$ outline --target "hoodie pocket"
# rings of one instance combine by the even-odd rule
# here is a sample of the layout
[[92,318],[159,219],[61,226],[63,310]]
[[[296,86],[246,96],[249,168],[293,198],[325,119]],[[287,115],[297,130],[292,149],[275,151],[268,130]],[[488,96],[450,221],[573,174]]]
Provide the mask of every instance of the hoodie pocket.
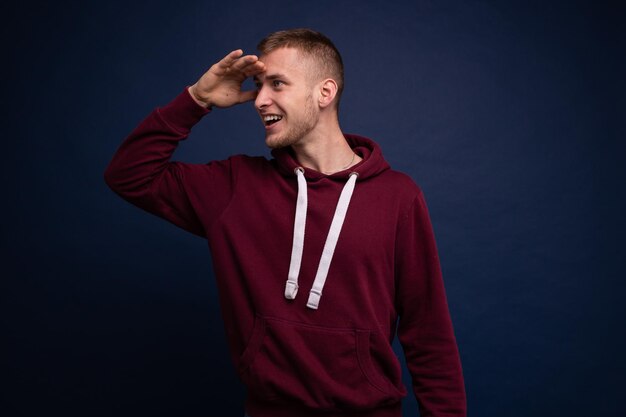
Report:
[[[320,409],[365,409],[397,402],[407,393],[401,385],[400,364],[387,342],[372,343],[372,339],[382,337],[369,330],[321,327],[271,318],[257,316],[250,342],[240,359],[239,372],[251,395],[262,400],[293,402]],[[378,350],[372,353],[374,344]]]

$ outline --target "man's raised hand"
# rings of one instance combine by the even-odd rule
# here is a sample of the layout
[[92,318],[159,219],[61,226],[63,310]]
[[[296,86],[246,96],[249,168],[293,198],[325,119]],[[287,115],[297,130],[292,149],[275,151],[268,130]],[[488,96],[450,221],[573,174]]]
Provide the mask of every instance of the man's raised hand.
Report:
[[213,106],[217,107],[224,108],[255,99],[256,95],[256,90],[242,91],[242,85],[246,78],[257,75],[265,70],[264,64],[254,55],[249,55],[243,56],[243,51],[240,49],[231,52],[221,60],[215,64],[193,85],[189,87],[189,92],[194,99],[199,104],[209,108]]

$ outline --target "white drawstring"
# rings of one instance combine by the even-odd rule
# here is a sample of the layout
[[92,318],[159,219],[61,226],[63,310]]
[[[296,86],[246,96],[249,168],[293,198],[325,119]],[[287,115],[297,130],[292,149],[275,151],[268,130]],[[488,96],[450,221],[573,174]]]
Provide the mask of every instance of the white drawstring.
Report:
[[317,309],[319,305],[320,300],[334,252],[350,201],[358,174],[354,171],[350,176],[342,191],[336,208],[330,228],[324,247],[314,282],[310,291],[307,306],[312,309]]
[[292,250],[288,278],[285,289],[285,297],[288,299],[295,299],[298,289],[298,277],[300,269],[303,251],[305,227],[307,208],[308,203],[307,194],[307,184],[304,175],[304,168],[298,167],[294,170],[297,176],[298,190],[294,228]]
[[[358,173],[352,172],[341,193],[324,247],[314,282],[310,291],[307,306],[312,309],[317,309],[322,293],[339,236],[355,186]],[[295,169],[298,183],[298,193],[294,226],[294,232],[292,250],[289,272],[285,290],[285,298],[290,299],[295,299],[298,289],[298,277],[302,258],[307,205],[307,186],[303,168],[299,167]]]

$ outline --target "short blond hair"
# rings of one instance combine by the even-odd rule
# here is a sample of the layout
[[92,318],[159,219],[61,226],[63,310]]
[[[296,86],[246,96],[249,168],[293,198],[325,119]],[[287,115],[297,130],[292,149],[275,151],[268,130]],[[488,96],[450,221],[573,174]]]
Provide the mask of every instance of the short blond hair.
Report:
[[257,46],[262,55],[268,54],[274,50],[287,47],[296,49],[315,61],[318,65],[319,73],[320,78],[332,78],[336,82],[338,87],[335,101],[338,107],[339,100],[344,86],[344,70],[342,58],[338,50],[330,39],[321,33],[305,28],[297,28],[274,32],[265,37]]

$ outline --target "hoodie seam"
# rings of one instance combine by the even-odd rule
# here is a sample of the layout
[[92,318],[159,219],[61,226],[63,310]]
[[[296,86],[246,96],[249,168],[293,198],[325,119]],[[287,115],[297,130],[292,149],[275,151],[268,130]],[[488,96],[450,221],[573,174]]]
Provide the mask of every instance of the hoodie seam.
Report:
[[230,157],[230,166],[232,186],[232,192],[228,202],[220,213],[211,223],[207,231],[207,236],[212,235],[215,229],[222,219],[229,211],[235,198],[238,191],[239,181],[239,177],[240,173],[238,167],[236,169],[235,164],[236,166],[235,160],[245,156],[239,156],[237,157]]

